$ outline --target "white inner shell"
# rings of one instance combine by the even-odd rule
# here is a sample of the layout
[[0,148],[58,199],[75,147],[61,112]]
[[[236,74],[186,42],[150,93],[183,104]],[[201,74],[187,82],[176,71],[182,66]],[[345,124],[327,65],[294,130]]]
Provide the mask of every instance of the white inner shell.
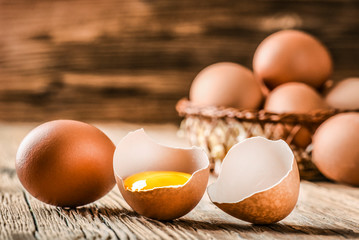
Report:
[[280,183],[291,171],[294,158],[293,153],[287,143],[282,140],[274,141],[261,137],[254,137],[245,140],[233,146],[227,154],[222,163],[222,168],[217,181],[209,186],[207,190],[210,198],[213,202],[222,203],[234,203],[239,202],[255,194],[269,189]]
[[147,171],[175,171],[193,174],[195,172],[208,167],[209,163],[208,157],[203,150],[197,147],[187,148],[174,148],[161,145],[150,138],[148,136],[142,128],[126,135],[117,146],[114,155],[113,163],[115,174],[119,177],[123,179],[136,173]]

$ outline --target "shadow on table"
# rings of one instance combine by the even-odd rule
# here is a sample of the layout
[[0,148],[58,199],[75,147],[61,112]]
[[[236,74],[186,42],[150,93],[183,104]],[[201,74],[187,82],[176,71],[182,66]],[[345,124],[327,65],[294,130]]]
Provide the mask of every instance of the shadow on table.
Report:
[[108,216],[109,217],[123,216],[132,217],[140,217],[140,215],[135,212],[131,210],[128,210],[124,208],[112,208],[93,206],[82,206],[84,207],[70,208],[65,208],[57,207],[58,211],[62,211],[67,214],[70,214],[75,213],[80,215],[84,217],[91,215],[94,217],[98,216],[99,214]]
[[293,224],[286,224],[280,223],[265,225],[245,224],[223,223],[214,223],[203,221],[199,221],[183,219],[175,220],[169,223],[173,225],[179,225],[183,228],[188,229],[209,230],[213,231],[217,230],[224,231],[222,230],[241,232],[251,232],[255,233],[266,232],[276,232],[285,234],[308,235],[322,235],[335,236],[340,235],[346,237],[359,237],[359,232],[355,232],[351,229],[331,228],[322,228],[318,227],[301,225]]
[[200,221],[185,219],[179,219],[164,222],[150,219],[139,215],[134,211],[123,208],[113,208],[93,206],[89,207],[85,207],[69,210],[64,210],[69,212],[74,211],[83,216],[90,214],[94,217],[99,214],[108,216],[111,220],[115,217],[125,216],[130,218],[135,217],[143,218],[152,223],[159,226],[164,223],[175,228],[178,227],[191,231],[196,230],[221,231],[231,231],[247,233],[256,233],[267,232],[302,235],[319,235],[336,236],[340,235],[344,237],[355,238],[359,238],[359,232],[349,229],[335,228],[325,228],[310,226],[295,224],[289,224],[279,223],[267,225],[259,225],[243,223],[241,224],[218,222]]

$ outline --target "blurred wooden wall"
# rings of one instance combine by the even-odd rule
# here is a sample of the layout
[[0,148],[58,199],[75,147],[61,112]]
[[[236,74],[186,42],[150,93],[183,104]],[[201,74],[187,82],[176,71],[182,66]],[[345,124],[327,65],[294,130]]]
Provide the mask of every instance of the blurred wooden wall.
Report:
[[58,118],[68,118],[93,121],[120,120],[139,122],[168,122],[179,121],[174,107],[177,100],[187,95],[192,79],[204,67],[217,61],[234,61],[250,67],[253,53],[261,40],[271,33],[284,28],[295,28],[304,30],[316,36],[324,42],[331,51],[335,64],[334,80],[350,76],[359,76],[359,0],[318,0],[314,1],[302,0],[223,1],[161,0],[154,1],[144,0],[105,0],[101,1],[89,0],[0,0],[0,120],[15,121],[41,121]]

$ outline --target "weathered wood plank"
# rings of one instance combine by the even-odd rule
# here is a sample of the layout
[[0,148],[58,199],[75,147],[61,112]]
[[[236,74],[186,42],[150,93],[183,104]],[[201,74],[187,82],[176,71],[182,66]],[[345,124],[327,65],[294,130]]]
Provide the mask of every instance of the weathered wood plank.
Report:
[[[93,120],[108,120],[117,121],[120,119],[135,122],[153,121],[162,122],[179,120],[175,111],[175,105],[178,100],[179,89],[188,89],[189,87],[188,81],[182,81],[183,77],[188,79],[190,74],[174,72],[166,72],[159,76],[148,70],[145,74],[137,72],[136,74],[124,73],[116,75],[64,74],[63,83],[38,84],[34,90],[34,85],[27,86],[26,82],[16,85],[6,85],[0,88],[0,102],[4,100],[8,104],[0,104],[0,113],[1,119],[11,121],[24,119],[36,121],[40,121],[60,118],[85,119],[95,111],[98,113],[90,118]],[[188,94],[182,90],[181,96]]]
[[[0,188],[1,193],[0,194],[1,201],[0,202],[0,239],[35,239],[33,234],[36,230],[32,217],[25,200],[22,191],[14,192],[8,191]],[[1,182],[5,179],[1,178]]]
[[[105,197],[96,202],[77,209],[64,209],[46,205],[35,199],[23,190],[16,176],[14,168],[14,161],[17,147],[21,140],[35,124],[20,124],[0,123],[0,239],[289,239],[359,239],[359,188],[326,182],[312,182],[302,181],[299,201],[294,211],[285,219],[279,223],[266,226],[254,225],[246,223],[227,215],[210,202],[206,193],[199,204],[193,211],[181,218],[173,221],[163,222],[148,219],[133,212],[124,200],[116,187]],[[184,146],[188,144],[183,140],[176,137],[177,126],[170,125],[144,125],[145,129],[150,135],[161,143],[176,146]],[[129,131],[141,127],[135,124],[113,123],[111,124],[97,124],[116,144]],[[210,181],[215,180],[212,176]]]
[[316,36],[326,44],[332,53],[335,64],[334,80],[351,76],[359,76],[357,64],[359,60],[358,32],[359,24],[359,2],[354,0],[319,0],[315,1],[299,0],[289,2],[284,0],[254,1],[173,1],[164,0],[156,1],[96,1],[92,0],[50,1],[1,0],[0,8],[0,119],[7,120],[39,121],[56,118],[71,118],[93,120],[122,120],[139,122],[150,121],[174,122],[178,120],[174,107],[176,101],[187,95],[189,86],[196,73],[209,64],[220,61],[236,61],[250,68],[253,54],[261,40],[274,31],[287,28],[295,28],[304,30]]
[[24,197],[25,195],[17,178],[14,166],[14,161],[17,147],[28,128],[19,127],[15,133],[18,136],[14,136],[11,128],[1,126],[0,129],[0,239],[35,239],[34,233],[36,229],[28,204]]

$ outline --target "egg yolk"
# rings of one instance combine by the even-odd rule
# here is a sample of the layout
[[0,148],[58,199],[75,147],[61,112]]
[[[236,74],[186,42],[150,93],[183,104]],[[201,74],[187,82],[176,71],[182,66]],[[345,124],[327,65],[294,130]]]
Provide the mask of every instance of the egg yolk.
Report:
[[141,172],[130,176],[124,180],[124,185],[126,189],[132,191],[149,190],[158,187],[173,186],[177,186],[185,184],[192,175],[187,173],[182,172],[170,171],[147,171],[145,172]]

